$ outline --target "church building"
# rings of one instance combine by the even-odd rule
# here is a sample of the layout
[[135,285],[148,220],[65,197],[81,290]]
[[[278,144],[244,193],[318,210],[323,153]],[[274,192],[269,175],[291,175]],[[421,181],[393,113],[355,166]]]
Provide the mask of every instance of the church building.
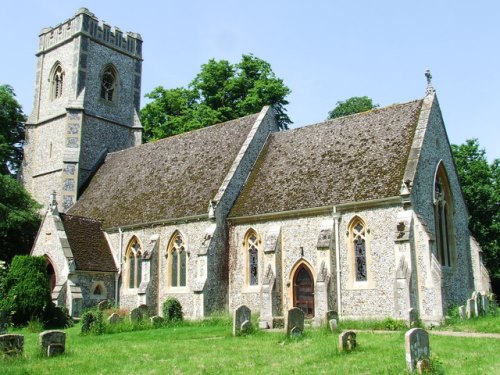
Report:
[[169,296],[179,299],[187,319],[199,319],[218,311],[232,311],[243,303],[260,314],[260,327],[271,328],[291,307],[298,307],[316,323],[324,322],[327,311],[336,311],[341,319],[387,318],[408,320],[414,312],[426,323],[439,323],[450,306],[464,303],[473,291],[489,291],[489,276],[481,261],[481,249],[468,230],[468,216],[435,90],[427,73],[428,84],[424,98],[280,132],[272,107],[264,107],[259,113],[141,145],[142,129],[139,118],[142,59],[142,39],[138,33],[125,33],[100,21],[84,7],[70,19],[53,28],[43,29],[40,36],[34,108],[26,127],[26,145],[22,173],[24,187],[47,208],[31,254],[46,257],[52,285],[52,297],[55,304],[67,306],[72,317],[106,299],[127,310],[146,304],[153,314],[161,314],[162,304]]

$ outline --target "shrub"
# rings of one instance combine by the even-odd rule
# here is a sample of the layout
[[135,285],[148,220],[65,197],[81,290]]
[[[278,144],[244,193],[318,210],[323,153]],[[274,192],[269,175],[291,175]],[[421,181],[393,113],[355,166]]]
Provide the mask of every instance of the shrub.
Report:
[[163,316],[165,320],[166,323],[173,322],[182,321],[183,319],[182,306],[179,301],[175,298],[169,298],[164,302],[163,307]]
[[73,321],[66,307],[62,306],[63,307],[56,306],[52,303],[50,307],[47,312],[46,317],[44,324],[45,328],[67,328],[73,326]]
[[405,322],[403,321],[394,319],[390,317],[389,317],[384,320],[384,327],[388,330],[394,330],[394,331],[398,330],[402,330],[407,328]]
[[91,334],[100,335],[104,333],[105,329],[103,318],[103,315],[102,311],[96,310],[89,310],[82,314],[81,320],[82,324],[81,329],[81,334]]

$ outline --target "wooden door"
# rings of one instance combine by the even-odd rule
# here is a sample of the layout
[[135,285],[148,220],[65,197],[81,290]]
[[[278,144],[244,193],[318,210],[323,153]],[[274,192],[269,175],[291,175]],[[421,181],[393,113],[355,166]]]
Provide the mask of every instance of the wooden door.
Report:
[[300,308],[304,313],[306,317],[310,317],[314,316],[314,281],[311,273],[308,268],[304,265],[300,265],[296,272],[294,276],[293,286],[294,288],[293,293],[294,303],[294,307]]

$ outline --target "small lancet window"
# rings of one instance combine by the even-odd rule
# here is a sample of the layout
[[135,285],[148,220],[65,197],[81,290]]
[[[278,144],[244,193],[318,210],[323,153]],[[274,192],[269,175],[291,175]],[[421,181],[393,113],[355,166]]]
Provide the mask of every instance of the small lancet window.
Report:
[[367,281],[367,276],[366,253],[366,247],[365,230],[364,225],[359,221],[352,229],[352,234],[354,251],[355,261],[355,265],[356,281]]
[[248,257],[248,281],[249,285],[258,285],[258,257],[259,253],[258,246],[258,238],[255,232],[253,230],[247,234],[246,239],[246,246]]
[[64,72],[61,66],[57,65],[53,71],[51,79],[52,89],[51,87],[52,95],[52,99],[56,99],[61,97],[63,93]]
[[452,241],[452,232],[450,224],[452,223],[451,216],[452,199],[445,172],[442,164],[440,164],[437,171],[434,184],[434,213],[437,251],[437,257],[441,265],[446,266],[451,266],[452,260],[452,253],[451,249]]
[[116,72],[114,68],[109,65],[104,71],[102,76],[101,87],[101,99],[111,102],[115,100],[117,81],[117,76]]
[[142,250],[137,238],[134,237],[131,241],[128,248],[126,260],[127,270],[128,288],[138,288],[141,282],[142,276]]
[[171,275],[170,279],[172,287],[182,287],[186,286],[187,280],[187,255],[185,243],[183,238],[181,234],[177,232],[173,236],[169,246],[168,253],[170,257],[170,267],[168,267]]
[[103,293],[102,294],[102,289],[100,285],[98,283],[94,289],[93,294],[96,295],[102,295]]

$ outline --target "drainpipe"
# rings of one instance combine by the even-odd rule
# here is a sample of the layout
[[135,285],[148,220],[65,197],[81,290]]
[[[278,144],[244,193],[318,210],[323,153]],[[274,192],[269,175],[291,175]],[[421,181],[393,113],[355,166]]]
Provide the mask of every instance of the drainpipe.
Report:
[[119,234],[119,252],[118,267],[118,271],[115,277],[115,304],[119,305],[118,304],[118,295],[119,297],[118,288],[119,278],[121,274],[122,270],[122,258],[123,232],[121,228],[118,228]]
[[336,262],[336,269],[337,291],[337,300],[338,308],[337,306],[339,318],[341,317],[342,308],[341,299],[341,281],[340,258],[340,248],[339,237],[340,239],[339,232],[339,223],[340,215],[337,211],[336,205],[334,206],[332,215],[334,220],[335,234],[335,240]]

